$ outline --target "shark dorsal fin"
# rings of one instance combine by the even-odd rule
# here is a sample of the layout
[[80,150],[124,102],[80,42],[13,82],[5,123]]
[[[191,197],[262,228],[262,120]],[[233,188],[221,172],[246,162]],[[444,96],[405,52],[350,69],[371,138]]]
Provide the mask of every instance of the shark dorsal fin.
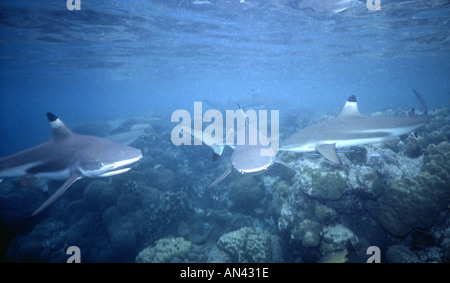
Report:
[[48,111],[47,116],[48,120],[53,130],[53,138],[56,139],[60,139],[65,138],[73,134],[71,130],[56,116]]
[[338,117],[363,117],[365,116],[361,114],[358,109],[357,102],[355,95],[353,95],[349,97]]

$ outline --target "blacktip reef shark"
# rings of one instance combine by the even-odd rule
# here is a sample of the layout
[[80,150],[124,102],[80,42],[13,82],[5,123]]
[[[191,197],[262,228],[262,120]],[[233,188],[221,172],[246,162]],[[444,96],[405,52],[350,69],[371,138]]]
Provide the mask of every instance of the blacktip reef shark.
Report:
[[45,143],[30,148],[6,157],[0,158],[0,178],[11,177],[18,177],[28,182],[40,179],[59,180],[65,180],[64,184],[47,200],[31,214],[30,218],[35,216],[51,204],[58,198],[76,181],[82,178],[88,178],[107,177],[127,172],[131,167],[131,165],[137,162],[142,158],[142,154],[140,150],[135,148],[97,137],[84,135],[79,135],[72,132],[61,120],[51,113],[47,113],[47,117],[53,132],[52,138]]
[[[213,182],[206,187],[211,188],[219,183],[224,179],[232,172],[233,168],[242,174],[255,174],[264,172],[275,163],[279,163],[295,171],[295,169],[287,163],[276,156],[276,152],[270,145],[268,138],[259,135],[258,142],[254,145],[250,145],[249,138],[249,132],[257,133],[257,130],[248,122],[248,118],[239,106],[239,114],[244,115],[245,119],[244,128],[245,126],[245,141],[244,145],[238,145],[225,144],[220,146],[216,145],[211,141],[204,141],[205,137],[200,134],[202,133],[189,129],[190,133],[194,138],[202,141],[206,144],[211,144],[210,146],[214,152],[215,160],[222,154],[224,146],[229,146],[234,149],[231,158],[231,166]],[[263,156],[262,149],[266,150],[266,152]],[[233,129],[229,133],[234,134]],[[267,151],[271,153],[269,155]]]
[[359,112],[357,105],[356,97],[353,95],[348,99],[339,115],[335,118],[318,123],[305,128],[295,133],[282,142],[280,148],[281,151],[305,152],[312,152],[317,151],[328,160],[336,164],[341,164],[341,161],[336,152],[336,149],[347,147],[379,142],[384,142],[395,141],[400,136],[411,132],[421,127],[427,123],[428,119],[428,111],[425,102],[418,92],[413,90],[424,109],[424,115],[418,116],[412,112],[411,115],[404,117],[366,117]]

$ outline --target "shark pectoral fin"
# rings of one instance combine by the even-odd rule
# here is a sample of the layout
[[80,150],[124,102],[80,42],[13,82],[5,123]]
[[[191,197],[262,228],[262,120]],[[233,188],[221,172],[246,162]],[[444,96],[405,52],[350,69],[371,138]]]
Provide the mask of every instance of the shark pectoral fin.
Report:
[[218,145],[214,144],[210,146],[213,150],[214,154],[213,157],[213,161],[215,161],[222,155],[225,145]]
[[209,185],[208,185],[207,189],[208,189],[216,185],[224,179],[231,173],[232,169],[232,167],[229,167],[226,172],[225,172],[221,175],[214,181]]
[[315,149],[324,157],[328,160],[336,164],[341,164],[340,158],[338,156],[336,150],[334,142],[333,144],[323,144],[317,145]]
[[74,182],[83,177],[80,176],[82,175],[77,174],[73,174],[53,195],[48,199],[37,209],[27,218],[27,220],[31,219],[33,217],[49,206],[51,204],[63,194]]
[[275,162],[276,162],[285,166],[295,171],[297,170],[292,166],[288,164],[288,163],[281,159],[277,157],[275,158]]

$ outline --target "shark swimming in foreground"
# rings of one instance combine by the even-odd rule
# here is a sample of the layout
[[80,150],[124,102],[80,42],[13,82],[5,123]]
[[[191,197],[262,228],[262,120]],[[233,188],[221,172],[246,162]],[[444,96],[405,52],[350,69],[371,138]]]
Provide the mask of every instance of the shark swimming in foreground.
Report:
[[359,112],[355,95],[351,96],[347,101],[339,115],[335,118],[318,123],[305,128],[295,133],[282,142],[280,149],[282,151],[305,152],[310,152],[317,151],[328,160],[337,164],[342,164],[336,152],[336,149],[353,146],[379,142],[388,142],[396,139],[400,136],[416,130],[426,124],[428,120],[428,114],[427,107],[423,99],[417,91],[413,90],[424,109],[424,115],[418,116],[413,113],[405,117],[366,117]]
[[61,120],[51,113],[47,113],[48,120],[53,130],[53,137],[47,142],[6,157],[0,158],[0,178],[11,177],[18,177],[27,182],[31,182],[38,179],[65,180],[65,182],[53,195],[31,214],[30,218],[32,218],[51,204],[59,197],[76,181],[82,178],[88,178],[107,177],[127,172],[131,167],[131,165],[137,162],[142,158],[142,154],[140,150],[132,147],[120,144],[104,139],[92,136],[74,134]]

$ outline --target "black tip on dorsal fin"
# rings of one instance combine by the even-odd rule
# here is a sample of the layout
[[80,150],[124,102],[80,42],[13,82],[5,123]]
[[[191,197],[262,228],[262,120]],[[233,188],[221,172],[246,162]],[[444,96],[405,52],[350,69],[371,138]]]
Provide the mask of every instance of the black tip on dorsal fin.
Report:
[[52,127],[53,131],[53,138],[63,138],[69,136],[73,134],[70,129],[65,126],[64,124],[57,116],[50,112],[47,112],[46,115],[51,127]]
[[347,101],[350,102],[357,102],[356,96],[355,95],[351,95],[348,99]]
[[365,116],[361,114],[358,109],[357,104],[356,96],[355,95],[351,95],[347,100],[342,110],[338,116],[339,117],[363,117]]
[[49,122],[53,122],[57,120],[58,118],[57,116],[52,113],[48,112],[46,114]]

